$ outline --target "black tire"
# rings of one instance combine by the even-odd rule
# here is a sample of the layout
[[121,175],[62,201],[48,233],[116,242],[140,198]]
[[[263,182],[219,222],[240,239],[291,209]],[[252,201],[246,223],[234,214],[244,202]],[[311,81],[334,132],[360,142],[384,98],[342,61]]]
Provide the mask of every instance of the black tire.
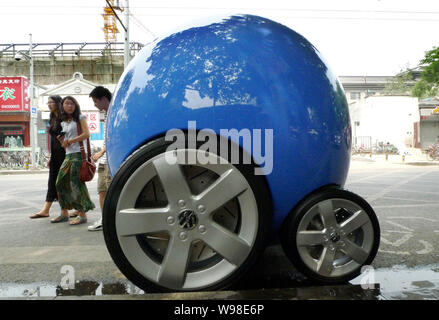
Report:
[[258,259],[264,250],[271,232],[271,219],[272,214],[271,197],[267,183],[263,176],[254,175],[254,165],[244,165],[240,164],[234,165],[245,178],[252,189],[257,204],[258,212],[257,214],[259,221],[256,240],[247,258],[236,270],[220,282],[210,284],[201,288],[196,288],[188,290],[164,287],[139,273],[128,260],[121,247],[116,231],[116,210],[120,195],[123,188],[127,181],[137,168],[149,160],[165,152],[171,142],[165,141],[164,136],[148,143],[137,150],[125,161],[115,175],[107,192],[104,204],[103,213],[103,231],[106,245],[113,260],[122,273],[133,283],[146,292],[192,291],[209,290],[217,290],[229,287],[238,281]]
[[[320,190],[310,195],[298,204],[288,216],[284,222],[280,231],[281,244],[286,255],[299,272],[303,273],[307,278],[320,284],[333,284],[344,283],[355,278],[360,275],[362,266],[371,264],[375,257],[378,251],[380,239],[380,228],[378,220],[374,211],[370,205],[361,197],[351,192],[334,187],[329,187]],[[373,243],[369,254],[365,262],[354,270],[342,276],[333,277],[324,276],[316,272],[305,263],[299,253],[297,241],[297,237],[299,225],[307,212],[317,204],[328,199],[344,199],[353,202],[362,208],[369,218],[372,225],[373,233]]]

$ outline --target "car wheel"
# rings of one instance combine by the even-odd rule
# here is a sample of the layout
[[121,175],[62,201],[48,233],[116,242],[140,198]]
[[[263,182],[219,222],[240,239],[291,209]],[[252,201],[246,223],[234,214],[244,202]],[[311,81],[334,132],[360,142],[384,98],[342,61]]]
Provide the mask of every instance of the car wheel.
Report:
[[296,268],[310,279],[322,283],[342,283],[353,279],[361,273],[361,267],[372,263],[378,250],[380,238],[380,227],[376,216],[370,205],[363,199],[357,195],[348,191],[335,188],[326,188],[311,195],[299,204],[289,215],[285,221],[281,230],[281,242],[285,253]]
[[[222,158],[222,163],[216,153],[194,149],[181,149],[174,151],[166,151],[170,143],[161,138],[142,147],[130,156],[115,175],[107,193],[103,213],[103,228],[106,244],[112,258],[123,274],[136,285],[146,291],[190,291],[222,289],[233,284],[253,265],[264,249],[271,227],[271,198],[265,179],[261,176],[254,176],[254,165],[232,164]],[[200,155],[209,161],[203,165],[198,159]],[[187,164],[187,159],[196,159],[195,163]]]

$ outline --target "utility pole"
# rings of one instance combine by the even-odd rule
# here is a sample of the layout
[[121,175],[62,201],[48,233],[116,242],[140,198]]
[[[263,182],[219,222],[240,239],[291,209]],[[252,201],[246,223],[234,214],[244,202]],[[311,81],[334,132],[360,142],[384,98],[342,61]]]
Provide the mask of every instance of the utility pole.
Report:
[[[29,36],[30,36],[29,58],[30,64],[30,89],[29,87],[30,95],[30,99],[31,115],[32,113],[32,108],[35,107],[34,104],[34,70],[33,55],[32,51],[33,47],[32,40],[32,35],[30,32]],[[31,152],[32,168],[36,169],[36,156],[37,136],[37,127],[36,123],[37,119],[31,116],[30,122],[31,126]]]
[[124,69],[125,69],[130,61],[130,56],[129,37],[129,0],[126,0],[125,17],[125,38],[124,57]]

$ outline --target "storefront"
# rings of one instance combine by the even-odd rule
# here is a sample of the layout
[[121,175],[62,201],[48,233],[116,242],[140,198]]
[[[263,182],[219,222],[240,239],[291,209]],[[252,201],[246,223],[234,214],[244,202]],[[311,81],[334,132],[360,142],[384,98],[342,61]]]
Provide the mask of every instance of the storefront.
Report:
[[420,111],[420,124],[419,128],[420,144],[422,150],[427,150],[431,144],[439,143],[439,100],[433,99],[427,99],[420,101],[419,105]]
[[30,117],[29,113],[30,109],[30,101],[28,93],[29,83],[28,79],[24,77],[0,77],[0,148],[19,148],[28,147],[30,144]]

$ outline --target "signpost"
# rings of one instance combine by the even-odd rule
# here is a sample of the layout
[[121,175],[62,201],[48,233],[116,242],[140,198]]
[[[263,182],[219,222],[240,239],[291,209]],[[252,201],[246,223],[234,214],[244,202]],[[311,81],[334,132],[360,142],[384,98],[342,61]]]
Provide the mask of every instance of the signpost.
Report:
[[35,107],[31,107],[31,118],[35,118],[36,120],[37,116],[37,108]]

